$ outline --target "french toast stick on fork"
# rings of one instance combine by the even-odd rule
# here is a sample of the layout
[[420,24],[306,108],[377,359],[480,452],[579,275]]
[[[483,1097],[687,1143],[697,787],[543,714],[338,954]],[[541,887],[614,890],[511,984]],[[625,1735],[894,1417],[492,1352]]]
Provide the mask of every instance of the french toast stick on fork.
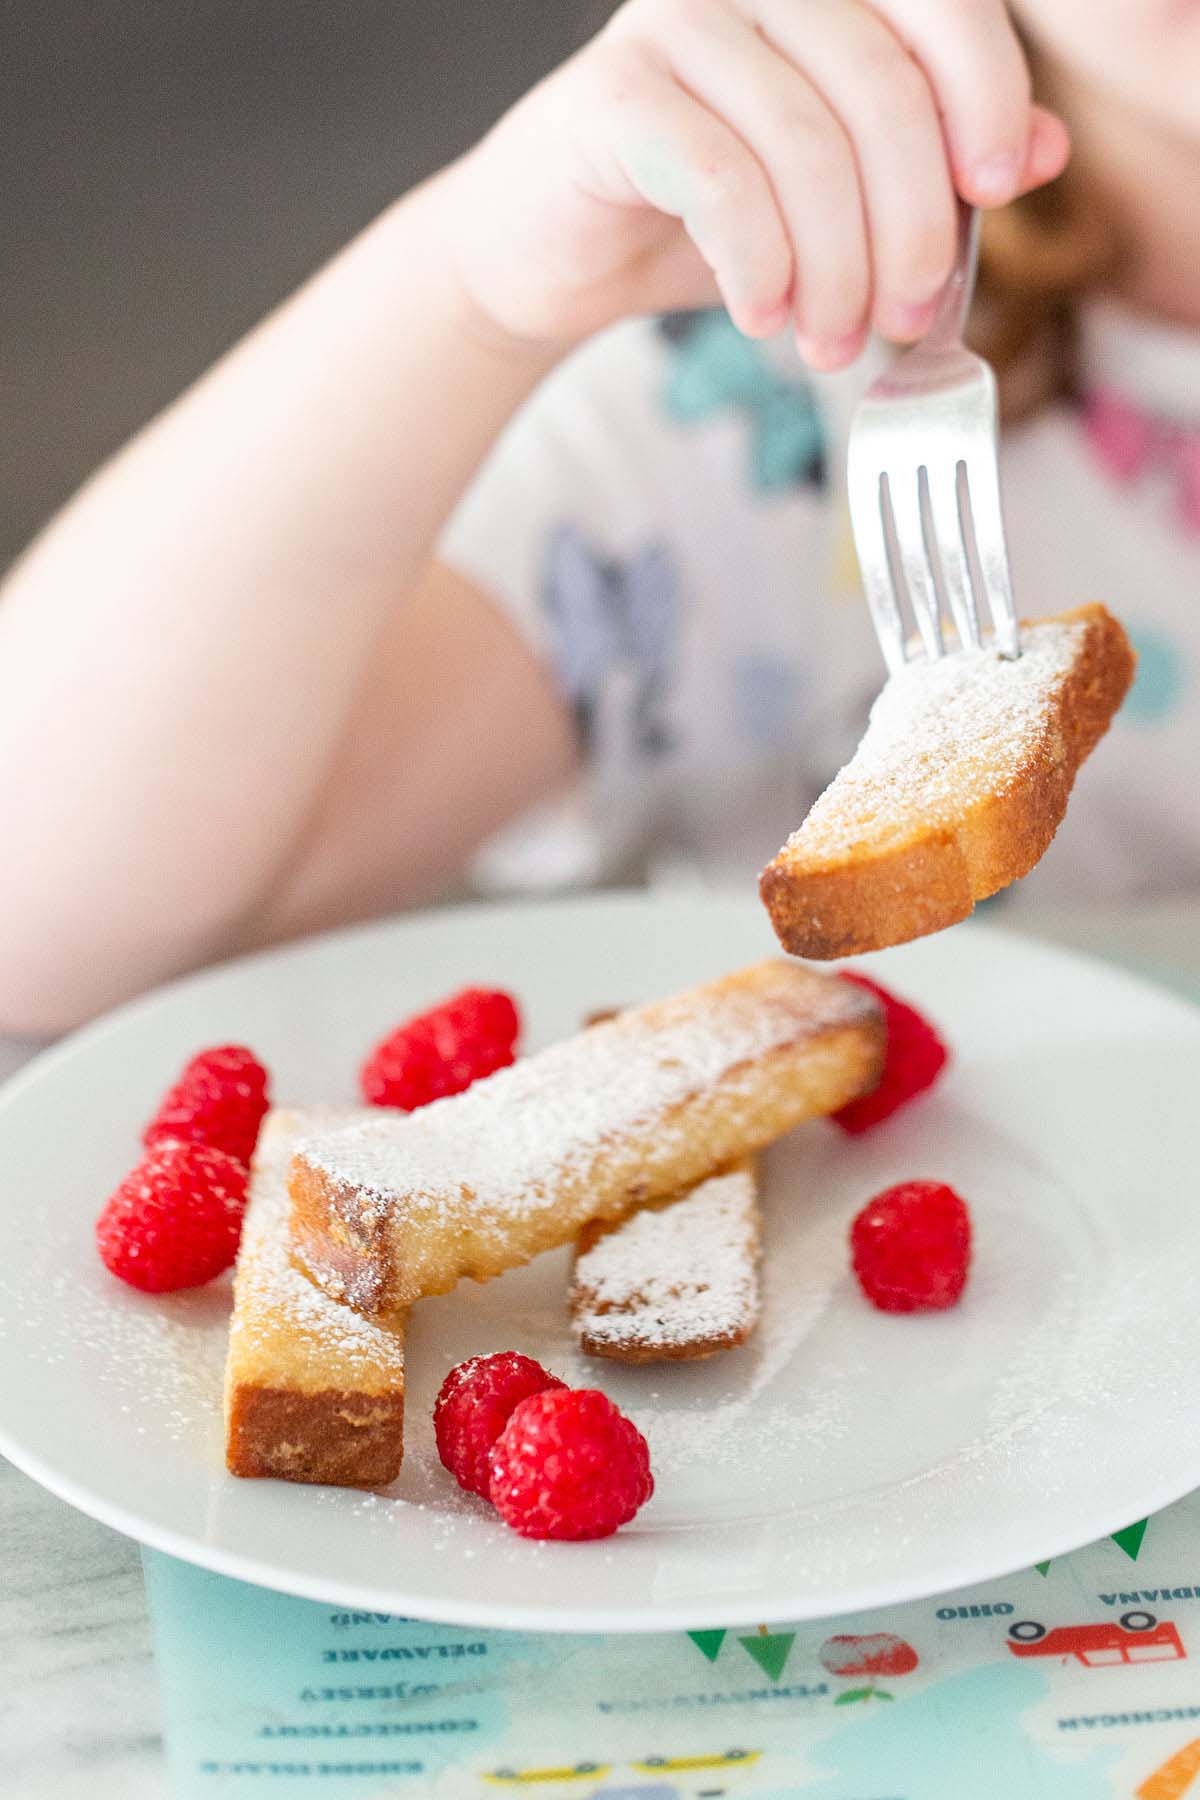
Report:
[[1021,626],[1022,656],[1009,662],[990,648],[908,663],[889,680],[872,708],[869,727],[858,749],[759,879],[762,896],[782,946],[793,954],[824,960],[876,950],[936,931],[968,917],[975,904],[1029,872],[1044,854],[1062,820],[1077,771],[1108,728],[1134,677],[1135,656],[1121,624],[1102,607],[1094,604]]
[[298,1145],[290,1175],[294,1256],[326,1292],[373,1317],[394,1317],[421,1296],[447,1291],[462,1277],[487,1279],[572,1239],[590,1219],[615,1220],[644,1204],[680,1192],[770,1143],[809,1118],[828,1113],[877,1085],[886,1039],[881,1008],[866,991],[787,962],[772,959],[664,1001],[629,1010],[411,1115],[381,1118],[344,1132],[311,1137]]

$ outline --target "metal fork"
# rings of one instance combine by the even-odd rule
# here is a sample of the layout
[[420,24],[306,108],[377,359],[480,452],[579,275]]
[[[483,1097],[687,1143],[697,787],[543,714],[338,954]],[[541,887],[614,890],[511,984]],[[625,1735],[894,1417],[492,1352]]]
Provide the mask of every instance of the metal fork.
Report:
[[952,621],[960,648],[992,642],[1004,657],[1019,657],[1020,643],[1005,541],[998,472],[996,380],[989,365],[963,345],[962,332],[975,284],[980,219],[977,210],[960,202],[956,263],[927,334],[872,384],[855,412],[848,445],[848,493],[853,535],[873,621],[890,673],[921,652],[933,660],[947,654],[947,624]]

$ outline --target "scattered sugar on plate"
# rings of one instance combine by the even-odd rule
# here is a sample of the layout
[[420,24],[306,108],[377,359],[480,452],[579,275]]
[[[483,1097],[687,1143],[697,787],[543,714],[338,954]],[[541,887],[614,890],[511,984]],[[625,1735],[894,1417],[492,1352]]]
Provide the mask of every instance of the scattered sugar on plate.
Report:
[[[12,1329],[34,1328],[41,1344],[40,1358],[47,1364],[82,1364],[114,1392],[118,1411],[133,1418],[138,1431],[142,1417],[153,1417],[155,1434],[161,1429],[174,1441],[201,1436],[206,1445],[221,1411],[221,1385],[230,1294],[228,1277],[201,1290],[173,1296],[145,1296],[119,1291],[96,1291],[81,1286],[75,1273],[51,1268],[33,1291],[4,1287],[0,1310]],[[45,1320],[56,1316],[70,1324],[59,1333],[47,1333]]]

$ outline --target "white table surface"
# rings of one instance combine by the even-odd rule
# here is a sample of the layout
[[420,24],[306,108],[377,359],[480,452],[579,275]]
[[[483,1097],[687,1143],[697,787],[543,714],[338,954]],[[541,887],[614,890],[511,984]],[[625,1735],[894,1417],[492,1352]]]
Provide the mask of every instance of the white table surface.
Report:
[[[22,1800],[167,1800],[167,1788],[150,1633],[137,1546],[57,1501],[0,1459],[0,1794]],[[1039,920],[1039,935],[1116,959],[1200,996],[1200,895],[1194,900],[1129,909],[1065,912]],[[33,1046],[0,1042],[0,1079],[31,1055]]]

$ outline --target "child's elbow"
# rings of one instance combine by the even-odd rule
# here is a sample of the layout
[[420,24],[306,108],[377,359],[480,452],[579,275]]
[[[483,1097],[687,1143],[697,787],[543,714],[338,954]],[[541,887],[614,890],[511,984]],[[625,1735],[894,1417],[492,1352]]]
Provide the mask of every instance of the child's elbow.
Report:
[[165,981],[228,956],[244,946],[244,920],[215,916],[204,895],[172,906],[138,906],[135,894],[120,895],[106,904],[57,906],[44,900],[40,908],[32,899],[6,907],[0,898],[0,1037],[54,1039]]
[[41,1040],[53,1039],[84,1024],[151,985],[161,971],[135,966],[97,933],[89,948],[58,943],[50,932],[36,942],[6,933],[0,945],[0,1037]]
[[101,985],[96,971],[74,970],[61,965],[49,970],[39,960],[23,963],[7,948],[0,955],[0,1037],[49,1041],[88,1021],[112,1002],[101,996]]

